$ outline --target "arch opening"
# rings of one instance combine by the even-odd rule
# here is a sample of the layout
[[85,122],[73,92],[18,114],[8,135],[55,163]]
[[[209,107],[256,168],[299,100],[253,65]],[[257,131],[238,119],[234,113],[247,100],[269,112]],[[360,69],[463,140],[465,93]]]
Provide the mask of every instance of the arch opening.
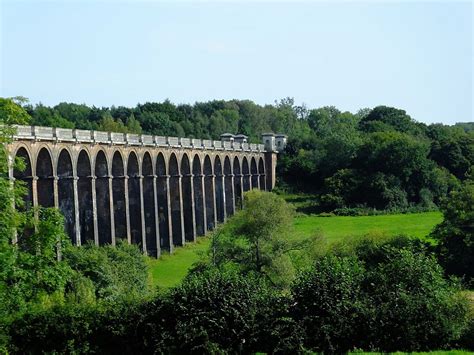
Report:
[[230,160],[228,156],[226,156],[224,162],[224,181],[225,203],[226,216],[231,216],[234,212],[234,200],[233,177],[232,173]]
[[242,208],[242,176],[241,172],[240,163],[237,157],[235,157],[233,163],[234,185],[234,194],[235,204],[236,208]]
[[251,162],[251,188],[254,189],[258,189],[259,187],[259,178],[256,161],[254,157],[252,157]]
[[76,241],[75,230],[75,215],[74,192],[74,180],[72,159],[69,153],[66,149],[63,149],[59,155],[57,168],[58,182],[58,194],[59,208],[64,216],[65,226],[65,230],[73,243]]
[[205,207],[204,203],[203,194],[203,185],[201,164],[199,156],[196,154],[193,160],[193,170],[192,168],[193,176],[193,187],[194,201],[195,221],[196,233],[199,235],[204,235],[205,231],[204,212]]
[[213,178],[214,178],[213,173],[211,161],[209,157],[210,156],[206,156],[204,160],[204,165],[205,199],[206,221],[207,230],[213,230],[215,226],[215,216],[214,209],[215,201],[214,197]]
[[142,166],[142,173],[144,177],[143,182],[143,197],[145,225],[145,236],[147,253],[151,256],[158,256],[158,251],[156,230],[155,207],[154,175],[152,160],[150,154],[146,152],[143,159]]
[[258,166],[259,180],[259,186],[261,190],[266,190],[266,183],[265,179],[266,175],[265,172],[264,161],[262,157],[261,159],[260,157]]
[[180,189],[180,174],[177,159],[175,153],[170,156],[169,162],[170,180],[169,182],[170,194],[171,220],[172,224],[172,231],[173,245],[183,245],[184,243],[183,239],[182,216],[181,192]]
[[157,183],[156,181],[157,192],[158,214],[158,222],[160,238],[160,245],[161,249],[171,250],[169,223],[168,195],[167,173],[165,160],[163,154],[159,153],[157,158],[156,165]]
[[38,154],[36,168],[37,183],[38,205],[45,207],[54,207],[54,181],[53,168],[51,156],[49,152],[46,148],[42,148]]
[[129,214],[130,224],[131,243],[142,247],[142,239],[141,206],[141,199],[139,167],[137,155],[133,152],[130,152],[127,165],[128,185]]
[[194,235],[193,206],[193,197],[192,176],[191,172],[189,159],[186,154],[182,156],[181,163],[182,185],[182,190],[183,198],[182,196],[183,206],[184,232],[186,241],[194,241]]
[[26,189],[26,193],[23,197],[23,205],[18,209],[22,211],[29,210],[33,205],[32,184],[33,178],[32,173],[32,169],[30,157],[26,149],[21,146],[16,153],[15,159],[16,158],[23,160],[24,169],[20,170],[15,166],[13,172],[13,176],[15,180],[22,181]]
[[77,169],[77,174],[78,178],[77,183],[79,210],[79,221],[81,245],[95,240],[94,236],[93,213],[92,190],[92,186],[91,165],[89,157],[86,151],[82,150],[78,156]]
[[225,209],[224,186],[224,179],[221,161],[219,157],[220,156],[216,156],[214,164],[215,182],[215,186],[216,208],[217,220],[220,222],[224,222],[225,218]]
[[97,213],[98,235],[99,245],[112,244],[111,222],[110,201],[109,178],[107,160],[104,151],[98,151],[95,162],[96,190],[96,207]]
[[116,151],[113,156],[112,163],[112,190],[114,214],[115,238],[118,239],[127,239],[126,205],[125,192],[125,182],[124,165],[122,157],[120,153]]
[[243,191],[245,192],[250,190],[251,188],[250,174],[248,161],[246,157],[245,158],[244,156],[242,165],[243,185]]

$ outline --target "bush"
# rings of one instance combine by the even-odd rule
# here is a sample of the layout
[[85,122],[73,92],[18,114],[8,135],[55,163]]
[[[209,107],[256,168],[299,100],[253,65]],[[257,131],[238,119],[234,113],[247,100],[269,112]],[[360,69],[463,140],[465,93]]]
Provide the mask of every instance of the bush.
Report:
[[423,244],[410,241],[406,238],[397,238],[379,245],[369,240],[344,250],[339,256],[327,255],[317,260],[312,269],[304,274],[293,286],[292,293],[295,300],[293,311],[295,318],[301,325],[304,330],[304,345],[315,351],[343,352],[356,348],[368,350],[393,351],[416,351],[443,348],[459,340],[467,326],[468,316],[468,306],[459,286],[455,281],[444,279],[443,271],[432,256],[427,253]]
[[[115,246],[109,246],[100,247],[90,244],[84,246],[80,248],[71,248],[64,256],[65,261],[75,270],[92,281],[95,289],[95,296],[100,299],[112,302],[126,298],[136,299],[146,296],[148,289],[148,268],[145,258],[136,245],[131,245],[123,242]],[[84,283],[78,283],[74,278],[69,285],[69,293],[74,294],[79,292],[84,292],[83,288],[78,290],[77,287],[83,287]]]

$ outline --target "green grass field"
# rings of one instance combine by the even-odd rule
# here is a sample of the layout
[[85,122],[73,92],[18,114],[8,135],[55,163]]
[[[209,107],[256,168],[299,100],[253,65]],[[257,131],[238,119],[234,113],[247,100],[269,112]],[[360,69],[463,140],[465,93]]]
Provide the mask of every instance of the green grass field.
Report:
[[[337,216],[333,217],[301,216],[295,218],[295,238],[306,238],[316,233],[320,233],[330,242],[340,242],[347,238],[357,238],[369,233],[378,233],[384,235],[393,235],[404,234],[420,238],[426,238],[434,226],[442,221],[442,215],[438,212],[429,212],[425,213],[370,216],[355,217]],[[176,286],[186,275],[190,267],[199,259],[199,255],[207,250],[210,242],[210,237],[200,237],[196,243],[189,244],[181,248],[176,248],[172,255],[165,254],[158,260],[149,258],[151,285],[166,288]]]

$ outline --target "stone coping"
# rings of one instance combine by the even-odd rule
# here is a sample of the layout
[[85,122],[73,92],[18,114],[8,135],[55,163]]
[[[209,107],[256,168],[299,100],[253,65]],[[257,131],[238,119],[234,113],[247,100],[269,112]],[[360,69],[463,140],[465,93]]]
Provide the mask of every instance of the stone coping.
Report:
[[62,142],[83,143],[118,145],[129,145],[157,147],[170,147],[214,150],[242,151],[253,152],[265,152],[264,144],[245,143],[220,140],[211,140],[150,135],[123,133],[71,129],[36,126],[15,125],[16,131],[12,139],[21,140],[48,141]]

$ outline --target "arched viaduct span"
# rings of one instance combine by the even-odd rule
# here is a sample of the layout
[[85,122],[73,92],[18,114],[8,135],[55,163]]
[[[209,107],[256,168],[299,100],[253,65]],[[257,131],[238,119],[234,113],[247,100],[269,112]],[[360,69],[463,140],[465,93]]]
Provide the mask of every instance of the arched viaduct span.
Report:
[[159,257],[162,249],[172,251],[174,246],[184,245],[186,241],[194,241],[197,235],[203,235],[235,212],[241,204],[243,192],[253,189],[271,190],[275,183],[276,154],[287,143],[284,135],[263,134],[264,144],[248,144],[244,135],[223,134],[220,141],[184,138],[27,126],[17,126],[17,131],[8,147],[11,163],[15,157],[23,157],[27,168],[21,172],[10,168],[10,178],[25,181],[29,191],[25,198],[27,206],[58,207],[65,216],[65,228],[73,243],[79,245],[91,241],[99,245],[110,244],[114,245],[119,238],[138,245],[147,254]]

